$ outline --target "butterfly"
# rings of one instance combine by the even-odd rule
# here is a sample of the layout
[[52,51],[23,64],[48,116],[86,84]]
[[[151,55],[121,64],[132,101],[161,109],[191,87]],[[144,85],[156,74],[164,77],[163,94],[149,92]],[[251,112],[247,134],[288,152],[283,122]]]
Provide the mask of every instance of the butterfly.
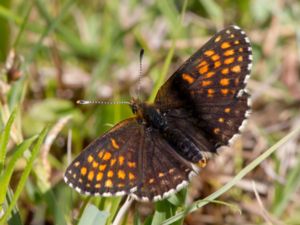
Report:
[[244,31],[237,26],[229,26],[214,35],[207,43],[184,62],[159,90],[153,104],[142,102],[137,99],[131,99],[130,106],[135,116],[119,123],[84,149],[67,168],[64,177],[66,183],[80,193],[88,195],[100,196],[114,196],[131,195],[135,198],[142,201],[156,201],[166,198],[188,185],[190,178],[198,172],[197,165],[203,165],[206,159],[206,155],[216,153],[219,147],[230,144],[239,133],[250,112],[249,95],[245,89],[252,65],[252,51],[250,42]]

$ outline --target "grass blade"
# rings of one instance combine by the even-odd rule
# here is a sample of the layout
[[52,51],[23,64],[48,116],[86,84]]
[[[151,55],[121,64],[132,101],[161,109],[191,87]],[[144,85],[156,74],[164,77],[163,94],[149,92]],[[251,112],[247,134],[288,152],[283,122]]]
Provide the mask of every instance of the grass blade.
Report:
[[32,169],[34,160],[37,156],[42,144],[45,137],[48,131],[48,128],[45,128],[40,134],[36,143],[33,148],[32,153],[22,174],[20,180],[18,184],[14,195],[11,202],[8,207],[3,216],[0,220],[0,225],[5,224],[8,218],[16,204],[17,201],[25,185],[27,179]]
[[2,205],[3,204],[5,199],[6,191],[8,188],[9,182],[11,178],[13,172],[17,161],[30,146],[37,137],[37,135],[26,140],[19,145],[17,147],[10,161],[7,166],[7,168],[4,173],[0,176],[0,205]]
[[85,209],[82,215],[78,224],[79,225],[87,225],[85,224],[94,225],[105,225],[109,214],[107,212],[98,210],[98,208],[93,205],[89,204]]
[[11,114],[3,131],[1,132],[0,137],[0,175],[4,167],[4,164],[6,156],[6,150],[10,135],[12,125],[15,119],[17,112],[17,108],[15,108]]

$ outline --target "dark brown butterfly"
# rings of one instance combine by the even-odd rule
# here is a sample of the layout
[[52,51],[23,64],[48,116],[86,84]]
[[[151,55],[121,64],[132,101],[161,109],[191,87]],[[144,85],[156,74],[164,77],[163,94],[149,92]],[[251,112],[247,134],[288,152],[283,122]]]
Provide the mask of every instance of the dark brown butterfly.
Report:
[[205,154],[210,153],[215,153],[217,148],[227,144],[238,134],[248,115],[249,109],[249,96],[245,90],[247,79],[250,75],[252,59],[252,52],[249,40],[244,31],[236,26],[231,26],[216,34],[201,48],[193,55],[174,73],[160,89],[153,104],[146,103],[133,99],[130,105],[135,116],[121,122],[89,145],[67,168],[64,179],[66,183],[80,193],[89,195],[114,196],[129,194],[142,201],[163,199],[187,185],[190,178],[196,172],[193,164],[205,163]]

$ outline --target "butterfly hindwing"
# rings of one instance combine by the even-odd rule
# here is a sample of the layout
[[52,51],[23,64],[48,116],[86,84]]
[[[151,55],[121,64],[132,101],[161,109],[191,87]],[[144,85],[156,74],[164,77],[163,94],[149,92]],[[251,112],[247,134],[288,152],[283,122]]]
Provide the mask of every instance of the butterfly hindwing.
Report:
[[247,115],[249,108],[248,101],[249,97],[245,90],[246,82],[249,76],[252,63],[252,52],[248,37],[244,34],[246,33],[236,26],[230,26],[215,35],[200,49],[185,62],[169,79],[158,92],[155,102],[162,110],[171,111],[170,108],[174,109],[179,108],[193,112],[193,117],[197,118],[195,125],[201,130],[209,141],[215,145],[226,145],[235,134],[238,133],[241,126]]
[[143,156],[142,163],[143,167],[142,176],[142,181],[140,185],[137,189],[133,194],[134,197],[141,200],[160,200],[170,196],[170,195],[179,190],[187,185],[190,178],[195,173],[192,168],[190,163],[186,161],[176,153],[170,145],[163,137],[158,130],[150,128],[145,128],[144,137],[144,146],[141,150],[143,151]]
[[128,193],[137,186],[139,179],[139,170],[138,166],[139,154],[139,149],[141,138],[141,127],[134,118],[125,120],[117,125],[104,135],[93,142],[70,164],[65,173],[65,181],[78,192],[89,195],[100,195],[104,196],[129,194]]

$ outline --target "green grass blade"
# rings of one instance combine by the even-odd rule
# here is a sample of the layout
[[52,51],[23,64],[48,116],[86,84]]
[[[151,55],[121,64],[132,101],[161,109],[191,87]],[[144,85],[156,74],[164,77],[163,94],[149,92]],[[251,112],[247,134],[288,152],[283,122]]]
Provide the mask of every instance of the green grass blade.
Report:
[[155,96],[156,96],[158,91],[164,82],[168,72],[171,62],[172,58],[174,54],[175,45],[175,41],[173,41],[172,44],[172,46],[169,51],[165,61],[163,67],[161,74],[159,76],[158,80],[156,82],[150,97],[149,100],[151,102],[153,102],[155,100]]
[[7,151],[6,150],[10,135],[12,125],[15,119],[17,112],[17,108],[15,108],[11,114],[3,131],[1,132],[0,137],[0,175],[4,167],[4,164],[6,156]]
[[[10,43],[10,29],[8,21],[7,21],[4,19],[0,18],[0,28],[1,32],[0,39],[0,61],[4,61],[5,60],[9,49]],[[10,0],[2,0],[1,3],[2,6],[4,6],[8,8],[10,7],[12,1]]]
[[299,188],[300,184],[300,156],[299,154],[296,166],[290,171],[286,183],[282,185],[280,185],[278,192],[282,192],[279,199],[274,198],[276,201],[274,205],[273,204],[273,208],[272,212],[277,216],[280,217],[288,205],[289,201],[294,195],[296,191]]
[[36,143],[33,148],[32,153],[22,174],[18,184],[14,195],[11,202],[8,207],[3,216],[0,220],[0,225],[5,224],[11,213],[16,204],[19,197],[25,185],[27,179],[32,169],[34,161],[37,156],[42,144],[45,137],[48,131],[48,128],[45,128],[40,134]]
[[69,9],[76,1],[72,0],[68,0],[64,5],[60,13],[46,28],[41,35],[38,42],[34,47],[32,51],[32,53],[29,57],[28,61],[29,65],[33,60],[40,49],[45,38],[57,27],[60,22],[65,16],[67,13]]
[[24,32],[26,25],[27,27],[29,17],[32,9],[33,8],[33,4],[34,3],[30,2],[27,7],[29,7],[25,10],[27,11],[25,15],[19,30],[17,37],[14,42],[12,47],[16,49],[20,41],[20,39],[22,35]]
[[223,194],[225,193],[234,186],[245,176],[256,167],[263,161],[276,151],[279,147],[283,145],[288,141],[294,136],[298,134],[300,131],[300,127],[297,127],[297,128],[288,134],[271,147],[261,155],[258,157],[247,166],[243,169],[230,181],[226,184],[220,189],[215,192],[202,200],[196,202],[192,204],[192,206],[183,211],[180,212],[174,216],[164,221],[162,224],[163,225],[173,224],[176,221],[182,218],[189,213],[190,213],[205,205],[219,197]]
[[93,205],[89,204],[85,209],[82,215],[78,224],[79,225],[88,225],[86,224],[93,225],[105,225],[109,214],[107,212],[98,210],[98,208]]
[[108,225],[111,224],[112,221],[118,211],[120,204],[122,200],[122,197],[111,197],[113,198],[109,198],[111,204],[110,213],[109,217],[108,217],[106,225],[107,223]]
[[[152,219],[152,221],[151,225],[160,225],[164,220],[173,216],[175,216],[174,215],[176,211],[176,207],[168,201],[168,199],[167,199],[165,200],[164,200],[156,202],[155,207],[156,210]],[[176,224],[178,224],[177,222]]]
[[36,141],[37,135],[26,140],[19,145],[17,147],[12,157],[7,166],[6,170],[4,170],[4,172],[0,177],[0,205],[2,205],[4,203],[5,199],[6,191],[8,188],[9,182],[13,173],[17,160],[22,156],[26,149],[28,149],[33,142],[35,139]]

